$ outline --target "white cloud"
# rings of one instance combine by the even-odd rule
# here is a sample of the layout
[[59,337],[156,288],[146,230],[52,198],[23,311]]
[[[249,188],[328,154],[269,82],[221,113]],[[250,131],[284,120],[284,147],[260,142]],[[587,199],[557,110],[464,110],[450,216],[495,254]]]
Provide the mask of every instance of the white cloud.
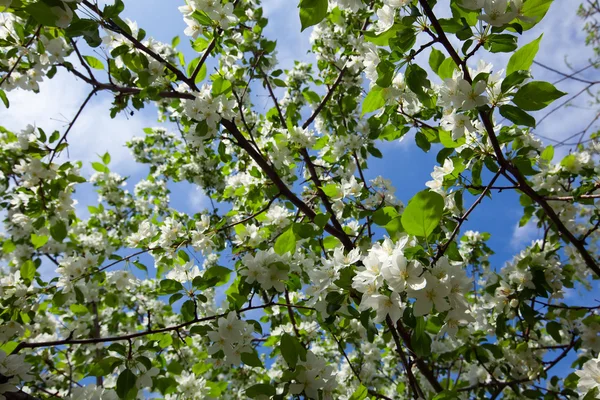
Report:
[[194,186],[190,185],[188,195],[188,199],[189,205],[193,211],[193,212],[197,212],[210,206],[210,199],[199,186]]
[[[142,167],[134,162],[124,143],[134,136],[143,135],[142,128],[155,125],[155,119],[144,114],[148,112],[136,112],[132,117],[121,113],[111,120],[109,112],[112,100],[111,94],[99,92],[87,105],[75,123],[67,138],[70,147],[60,155],[60,159],[81,160],[84,164],[84,172],[89,173],[93,172],[89,166],[90,162],[98,160],[98,155],[108,151],[112,156],[111,169],[125,175],[130,175]],[[44,81],[40,86],[40,94],[18,90],[8,93],[11,104],[9,109],[2,118],[2,125],[11,130],[19,131],[29,124],[35,124],[49,134],[56,129],[63,134],[68,125],[89,93],[90,87],[84,82],[76,79],[66,71],[59,71],[53,79]]]
[[518,223],[514,227],[511,240],[511,246],[516,249],[521,248],[530,244],[534,240],[538,239],[542,237],[541,229],[537,228],[537,223],[532,219],[525,225],[521,227]]
[[265,16],[270,20],[264,31],[264,36],[271,40],[277,40],[277,49],[278,53],[277,58],[281,63],[280,68],[292,68],[295,60],[314,63],[316,60],[313,54],[307,52],[312,48],[309,39],[313,28],[309,28],[302,32],[300,23],[299,12],[296,2],[288,0],[264,0],[262,4]]

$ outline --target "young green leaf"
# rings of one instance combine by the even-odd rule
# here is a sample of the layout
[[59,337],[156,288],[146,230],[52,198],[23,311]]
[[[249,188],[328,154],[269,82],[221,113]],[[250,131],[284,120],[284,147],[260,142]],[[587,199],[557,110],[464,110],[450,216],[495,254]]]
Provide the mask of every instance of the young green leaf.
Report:
[[437,74],[440,66],[445,59],[444,54],[440,51],[434,48],[432,48],[429,59],[429,64],[432,70]]
[[540,81],[533,81],[521,87],[517,93],[513,96],[513,101],[516,105],[524,110],[531,111],[541,110],[557,99],[567,94],[558,90],[551,83]]
[[32,232],[31,237],[31,243],[34,245],[35,249],[38,249],[48,242],[48,236],[44,235],[38,235]]
[[277,254],[282,255],[288,252],[294,254],[296,247],[296,237],[291,226],[286,231],[279,236],[275,242],[274,249]]
[[368,393],[368,389],[362,384],[359,385],[359,386],[350,397],[349,400],[363,400],[367,398]]
[[83,57],[90,67],[95,68],[93,69],[103,70],[104,68],[104,66],[101,61],[96,58],[92,56],[85,55]]
[[0,98],[7,109],[8,107],[9,109],[10,104],[5,92],[2,90],[0,90]]
[[35,276],[36,268],[32,260],[27,260],[21,265],[20,270],[21,277],[25,280],[31,282]]
[[246,389],[246,395],[251,398],[255,398],[261,396],[265,396],[270,397],[276,394],[275,388],[269,384],[256,384]]
[[517,50],[510,58],[508,63],[506,72],[506,76],[510,75],[513,72],[521,70],[529,70],[539,49],[539,45],[542,38],[543,34],[536,39],[524,46]]
[[429,190],[425,190],[416,194],[409,202],[402,215],[401,221],[405,231],[409,234],[421,237],[428,237],[438,225],[442,217],[444,205],[444,200],[442,196]]
[[378,86],[374,86],[367,95],[363,102],[362,109],[362,115],[372,112],[377,110],[385,105],[385,101],[383,88]]
[[301,31],[303,31],[307,28],[311,26],[315,25],[322,21],[327,15],[328,4],[328,0],[301,0],[299,5],[300,11]]
[[116,391],[118,396],[122,399],[126,398],[126,397],[130,390],[134,388],[137,379],[134,373],[130,369],[126,369],[122,371],[117,379]]
[[501,115],[516,124],[521,125],[532,127],[536,126],[535,118],[528,114],[524,111],[517,107],[510,105],[502,105],[499,110]]
[[61,242],[66,238],[67,234],[67,227],[64,221],[62,220],[57,220],[50,228],[50,233],[53,239],[59,242]]
[[297,339],[286,333],[281,337],[280,346],[280,351],[284,359],[290,368],[295,369],[298,361],[298,353],[297,349],[300,345]]

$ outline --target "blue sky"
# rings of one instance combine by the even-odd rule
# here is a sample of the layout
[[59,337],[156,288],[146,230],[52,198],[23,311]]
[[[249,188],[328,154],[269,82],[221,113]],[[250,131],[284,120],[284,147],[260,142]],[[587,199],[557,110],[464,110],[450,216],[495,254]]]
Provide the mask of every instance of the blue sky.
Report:
[[[75,125],[70,135],[69,159],[84,161],[83,175],[88,177],[94,172],[89,165],[107,150],[112,156],[111,170],[131,177],[127,187],[132,192],[135,183],[146,176],[146,167],[134,163],[123,143],[135,136],[142,136],[144,127],[156,126],[156,109],[149,107],[131,116],[120,115],[111,120],[108,112],[112,98],[108,93],[99,93],[91,102]],[[61,70],[54,79],[41,84],[41,94],[18,91],[10,93],[11,109],[0,113],[0,123],[10,129],[19,130],[32,122],[48,131],[64,129],[90,90],[84,82],[77,81]],[[575,13],[580,2],[573,0],[556,0],[542,23],[521,37],[518,43],[525,44],[544,34],[536,60],[563,71],[568,71],[567,62],[576,69],[585,66],[594,53],[584,45],[585,35],[581,30],[582,23]],[[522,211],[517,196],[510,190],[486,199],[471,215],[462,232],[468,229],[491,233],[490,247],[497,253],[491,258],[492,265],[498,269],[529,243],[541,235],[533,223],[518,229]],[[436,163],[435,157],[439,148],[435,146],[427,153],[416,147],[412,131],[400,142],[379,144],[384,158],[370,160],[366,176],[372,178],[381,175],[391,180],[396,189],[396,196],[405,203],[417,192],[423,190]],[[270,20],[264,35],[277,41],[278,58],[283,68],[290,68],[295,60],[312,61],[309,39],[311,28],[301,34],[296,1],[292,0],[263,0],[265,14]],[[177,8],[182,2],[159,0],[124,0],[127,7],[123,15],[137,21],[149,36],[168,43],[173,37],[179,35],[182,41],[180,46],[188,61],[196,57],[183,34],[185,24]],[[594,116],[595,110],[587,108],[586,97],[582,96],[574,105],[550,116],[535,130],[538,134],[559,141],[584,128]],[[172,207],[192,214],[210,206],[207,198],[201,191],[186,183],[170,185]],[[76,194],[79,216],[87,217],[87,206],[97,203],[96,196],[90,185],[82,185]],[[565,301],[573,305],[591,303],[595,296],[576,289],[569,292]],[[499,68],[505,66],[510,54],[491,54],[481,50],[479,55]],[[559,75],[533,65],[534,79],[554,82],[560,79]],[[576,93],[584,87],[583,83],[566,80],[557,84],[559,89],[571,94]],[[271,105],[264,89],[255,84],[257,109],[262,109],[263,100]],[[43,264],[43,273],[47,276],[54,275],[54,265]],[[427,65],[428,51],[417,58],[420,65]],[[436,12],[447,13],[443,6],[448,2],[441,0],[436,7]],[[569,149],[563,146],[556,151],[556,158],[564,156]],[[583,78],[594,78],[595,69],[579,75]],[[570,356],[563,363],[565,372],[574,357]],[[140,261],[151,266],[151,258],[145,255]],[[248,314],[249,319],[261,316],[258,312]],[[465,196],[465,208],[474,200]],[[538,120],[548,110],[535,113]],[[89,49],[86,54],[95,55]],[[546,144],[554,143],[545,139]]]
[[[123,143],[134,136],[141,136],[143,127],[157,126],[155,110],[150,106],[132,116],[120,115],[111,120],[108,113],[111,97],[108,93],[100,93],[92,101],[74,127],[70,136],[70,159],[84,161],[84,176],[90,176],[93,172],[89,164],[97,159],[97,155],[109,151],[112,156],[111,170],[130,177],[129,190],[146,174],[145,168],[134,163]],[[48,131],[64,128],[87,94],[89,89],[84,82],[74,80],[61,70],[54,79],[42,84],[40,94],[13,92],[10,97],[11,105],[10,111],[4,111],[0,122],[10,129],[19,130],[29,123],[34,123]],[[580,30],[582,23],[575,14],[578,1],[556,0],[543,23],[521,36],[519,43],[524,44],[544,34],[536,60],[567,72],[566,60],[576,69],[585,66],[593,52],[584,45],[585,35]],[[539,236],[538,230],[531,224],[519,229],[517,225],[522,213],[516,194],[506,191],[485,200],[475,211],[464,226],[463,232],[468,229],[491,232],[490,246],[497,254],[491,259],[497,269],[525,245]],[[414,144],[414,133],[409,133],[402,142],[386,143],[379,146],[383,153],[383,159],[371,159],[366,175],[370,178],[380,175],[392,180],[398,197],[406,203],[416,192],[424,189],[434,165],[438,148],[434,147],[426,154]],[[310,29],[301,34],[296,1],[286,0],[263,0],[265,14],[271,20],[265,31],[266,36],[277,41],[278,58],[285,69],[291,67],[294,60],[313,61],[313,56],[308,54]],[[198,56],[191,50],[183,33],[185,26],[177,7],[183,3],[160,0],[125,0],[126,8],[124,16],[136,20],[148,35],[168,43],[177,34],[182,38],[181,47],[188,61]],[[594,110],[586,109],[585,96],[575,103],[579,107],[569,107],[548,117],[535,132],[555,140],[560,140],[585,127],[593,117]],[[172,185],[172,206],[182,211],[194,213],[210,205],[206,196],[200,191],[188,184]],[[84,187],[77,192],[78,210],[83,216],[87,215],[87,205],[96,203],[96,194]],[[505,65],[510,54],[491,54],[481,50],[481,57],[500,68]],[[536,80],[557,81],[561,76],[534,65],[533,74]],[[568,80],[557,84],[558,88],[569,93],[577,93],[585,84]],[[257,109],[262,108],[263,90],[255,84]],[[446,13],[445,1],[439,1],[435,12]],[[417,61],[422,65],[426,64],[428,53],[424,52]],[[564,147],[557,150],[557,157],[561,157],[569,150]],[[595,70],[585,72],[581,77],[593,77]],[[538,120],[546,111],[537,112]],[[465,197],[465,206],[473,200]],[[582,300],[576,294],[571,300]]]

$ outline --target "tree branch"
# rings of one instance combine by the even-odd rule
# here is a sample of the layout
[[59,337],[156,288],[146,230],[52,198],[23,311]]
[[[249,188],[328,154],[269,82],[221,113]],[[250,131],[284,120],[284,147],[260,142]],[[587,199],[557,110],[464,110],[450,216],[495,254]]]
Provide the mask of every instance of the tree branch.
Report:
[[[480,108],[479,115],[487,133],[495,153],[498,163],[507,171],[513,175],[517,182],[520,190],[527,195],[541,207],[546,213],[548,217],[554,224],[563,237],[577,249],[587,266],[600,278],[600,268],[592,256],[585,247],[584,243],[575,237],[566,227],[553,209],[542,196],[537,193],[528,183],[526,179],[521,173],[510,161],[506,159],[503,153],[498,140],[495,134],[489,111]],[[457,65],[462,67],[464,79],[468,82],[473,83],[467,67],[463,62],[446,36],[440,24],[426,0],[418,0],[428,18],[434,27],[440,41],[446,50]]]

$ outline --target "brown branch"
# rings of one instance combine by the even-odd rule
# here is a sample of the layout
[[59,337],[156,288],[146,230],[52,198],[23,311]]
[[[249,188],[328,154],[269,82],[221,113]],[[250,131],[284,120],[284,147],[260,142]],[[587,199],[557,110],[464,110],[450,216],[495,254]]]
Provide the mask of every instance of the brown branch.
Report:
[[140,50],[159,62],[165,65],[170,71],[174,73],[179,80],[187,84],[193,90],[197,91],[198,89],[193,80],[188,78],[181,70],[147,47],[112,20],[104,18],[103,12],[94,4],[93,4],[88,0],[83,0],[82,3],[100,17],[105,22],[104,27],[109,30],[113,31],[120,34],[126,38],[132,43],[134,47]]
[[[108,83],[104,83],[93,80],[91,78],[87,77],[80,72],[64,64],[57,64],[63,67],[76,76],[92,86],[98,91],[109,91],[126,95],[133,95],[138,94],[143,90],[139,88],[126,87]],[[158,94],[159,97],[164,98],[194,99],[195,98],[192,94],[173,91],[163,91]]]
[[[221,124],[232,134],[239,144],[259,166],[279,189],[280,193],[286,197],[290,201],[313,222],[316,216],[316,212],[294,194],[282,180],[274,169],[254,148],[243,135],[232,121],[222,119]],[[329,233],[342,241],[346,233],[339,231],[330,224],[328,222],[323,229]]]
[[[163,328],[151,330],[146,330],[120,336],[78,339],[66,338],[68,339],[42,342],[20,342],[16,347],[11,354],[16,354],[23,349],[32,349],[45,347],[60,346],[64,345],[68,346],[75,345],[81,345],[120,341],[129,341],[136,338],[158,333],[161,333],[179,330],[188,326],[203,322],[211,321],[226,316],[227,313],[220,314],[194,319],[180,324]],[[288,306],[287,304],[283,304],[272,302],[256,306],[250,306],[236,311],[239,313],[258,309],[262,309],[274,306]]]
[[467,220],[469,216],[474,210],[482,201],[483,199],[489,192],[500,175],[505,171],[501,168],[494,176],[488,185],[485,187],[483,191],[475,201],[465,213],[464,215],[458,218],[458,222],[450,237],[443,245],[439,247],[436,255],[432,260],[432,265],[436,263],[443,255],[457,235],[463,223]]
[[[7,399],[5,400],[40,400],[40,399],[22,391],[18,391],[16,392],[5,392],[1,394]],[[1,373],[0,377],[2,377]]]
[[[435,377],[433,373],[427,364],[419,357],[415,356],[415,361],[417,366],[419,370],[428,381],[434,389],[435,391],[439,393],[443,391],[442,387]],[[396,326],[399,334],[405,344],[410,351],[414,353],[414,351],[412,347],[410,335],[403,325],[401,321],[397,321]]]
[[76,42],[72,39],[70,39],[70,42],[81,64],[86,70],[91,80],[97,81],[90,67],[85,61],[77,46]]
[[218,229],[218,231],[226,230],[235,226],[246,222],[253,219],[259,215],[267,211],[275,201],[276,201],[278,197],[279,199],[280,193],[278,193],[269,201],[267,205],[258,211],[244,218],[243,219],[227,225],[223,227]]
[[[6,75],[4,75],[0,81],[0,88],[4,82],[8,80],[8,79],[17,67],[19,64],[24,54],[24,53],[18,57],[16,61],[12,67],[8,72]],[[37,37],[38,37],[42,27],[42,25],[39,25],[35,33],[34,34],[28,41],[25,45],[25,49],[29,48],[29,47]]]
[[93,88],[84,101],[81,105],[76,114],[72,120],[69,124],[67,129],[57,143],[52,152],[49,160],[49,164],[51,164],[53,160],[56,156],[60,150],[60,145],[66,141],[68,134],[81,114],[88,103],[92,97],[96,92],[96,88]]
[[[348,250],[352,249],[353,245],[350,237],[346,234],[336,216],[329,199],[322,189],[322,183],[308,152],[305,148],[301,148],[300,153],[309,171],[310,176],[315,186],[318,195],[330,216],[333,227],[340,232],[341,236],[339,238],[346,249]],[[287,127],[286,119],[280,107],[271,85],[267,76],[260,70],[261,74],[263,75],[265,84],[274,103],[283,127]],[[301,129],[307,129],[304,125]]]
[[216,44],[217,39],[218,31],[215,31],[214,34],[213,38],[210,43],[209,43],[197,65],[190,77],[190,80],[194,82],[202,67],[205,64],[206,60],[214,48]]
[[346,234],[337,218],[329,199],[322,188],[322,183],[311,160],[307,150],[303,148],[300,152],[309,171],[312,180],[315,185],[317,192],[330,216],[333,226],[343,234],[340,239],[346,250],[351,250],[353,247],[350,237]]
[[600,194],[587,194],[589,195],[571,196],[564,196],[548,197],[544,197],[545,200],[550,201],[576,201],[579,199],[596,199],[600,198]]
[[406,372],[407,377],[409,381],[409,385],[411,386],[414,398],[418,399],[423,397],[423,393],[414,375],[402,348],[401,342],[393,322],[390,316],[388,314],[386,317],[386,323],[391,333],[396,346],[396,351],[400,357],[402,363]]
[[[347,71],[347,67],[348,66],[344,65],[333,84],[330,88],[317,107],[306,121],[303,123],[302,128],[305,129],[313,122],[325,106],[332,96],[334,91],[339,85],[343,79],[344,75]],[[361,32],[364,32],[368,26],[370,17],[367,17],[363,24],[361,28]],[[371,8],[373,4],[373,0],[371,6]],[[362,37],[363,34],[359,35]]]
[[[101,331],[97,303],[92,301],[93,321],[93,325],[92,338],[96,338],[96,339],[101,337]],[[100,348],[96,348],[96,363],[100,363],[102,356],[102,352]],[[103,376],[96,376],[96,384],[99,388],[103,386]]]
[[305,129],[313,122],[325,106],[329,100],[332,96],[334,91],[339,85],[343,79],[343,77],[347,70],[347,66],[344,66],[336,79],[333,84],[330,88],[317,107],[313,112],[309,118],[303,123],[302,128]]
[[564,78],[573,80],[589,84],[595,84],[600,83],[599,81],[591,81],[583,79],[577,77],[572,74],[568,74],[553,68],[535,60],[534,59],[533,63],[543,68],[556,73],[564,77]]
[[296,336],[299,340],[302,345],[304,346],[306,345],[302,342],[300,333],[297,326],[295,318],[295,315],[290,305],[291,304],[288,291],[286,287],[285,289],[284,294],[286,302],[286,306],[288,313],[294,332]]
[[[509,161],[505,157],[495,134],[490,112],[480,108],[479,115],[481,120],[488,135],[498,162],[504,169],[512,174],[516,180],[520,190],[527,195],[542,208],[564,238],[576,248],[588,267],[600,278],[600,267],[586,248],[584,242],[576,238],[572,232],[570,232],[553,209],[544,198],[535,191],[528,183],[526,179],[516,167]],[[440,24],[428,3],[427,0],[418,0],[428,18],[436,30],[440,42],[458,66],[462,66],[464,79],[468,82],[473,83],[467,67],[462,61],[460,57],[446,36]]]

